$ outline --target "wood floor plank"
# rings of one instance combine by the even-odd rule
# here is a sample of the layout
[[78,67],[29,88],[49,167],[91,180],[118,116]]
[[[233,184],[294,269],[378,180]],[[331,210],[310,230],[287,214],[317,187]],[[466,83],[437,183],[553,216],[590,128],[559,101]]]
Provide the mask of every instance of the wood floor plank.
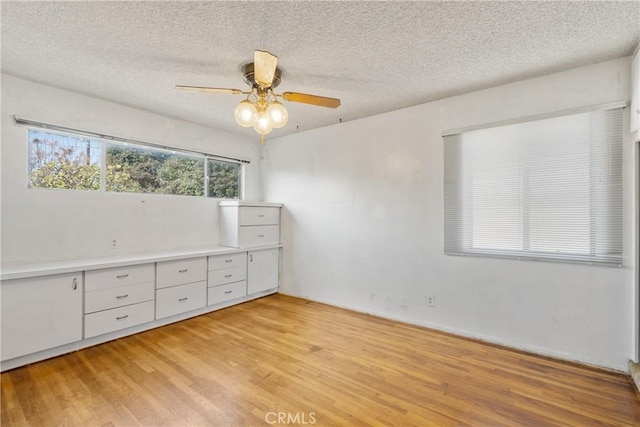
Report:
[[640,426],[640,401],[630,380],[625,375],[540,356],[291,297],[274,295],[3,373],[1,377],[1,422],[3,426],[97,425],[106,426],[185,426],[198,425],[221,426],[303,424],[373,426],[381,425],[412,426],[554,426],[581,425]]

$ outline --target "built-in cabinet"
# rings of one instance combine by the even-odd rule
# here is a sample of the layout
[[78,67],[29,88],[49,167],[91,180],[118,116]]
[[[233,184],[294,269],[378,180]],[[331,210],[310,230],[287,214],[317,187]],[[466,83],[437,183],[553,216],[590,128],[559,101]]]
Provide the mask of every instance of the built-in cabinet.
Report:
[[634,57],[632,63],[632,73],[631,86],[632,92],[631,101],[630,124],[630,128],[631,134],[640,130],[640,47]]
[[49,268],[48,273],[38,270],[15,273],[8,280],[4,270],[1,286],[1,350],[2,370],[7,369],[190,317],[272,293],[277,291],[279,276],[280,205],[232,202],[225,220],[221,220],[221,233],[229,238],[226,243],[239,245],[237,249],[222,248],[196,253],[183,252],[172,255],[159,255],[157,260],[146,258],[137,263],[134,257],[124,260],[85,265],[80,261],[76,264],[77,272],[57,274],[69,269],[69,264]]
[[280,218],[281,204],[238,201],[222,201],[220,205],[220,225],[221,245],[236,248],[279,244],[280,240]]
[[83,281],[82,272],[47,276],[3,281],[1,291],[1,359],[7,360],[82,340]]

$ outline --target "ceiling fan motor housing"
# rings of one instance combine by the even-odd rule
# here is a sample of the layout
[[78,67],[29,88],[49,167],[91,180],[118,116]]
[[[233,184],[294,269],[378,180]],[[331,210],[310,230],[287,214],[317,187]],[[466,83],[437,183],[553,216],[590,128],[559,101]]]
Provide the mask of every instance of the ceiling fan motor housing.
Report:
[[[268,89],[266,88],[261,88],[259,84],[255,81],[254,68],[254,62],[245,64],[242,68],[243,78],[246,83],[253,88],[258,89]],[[281,79],[281,69],[276,67],[273,80],[269,88],[273,88],[277,87],[280,83]]]

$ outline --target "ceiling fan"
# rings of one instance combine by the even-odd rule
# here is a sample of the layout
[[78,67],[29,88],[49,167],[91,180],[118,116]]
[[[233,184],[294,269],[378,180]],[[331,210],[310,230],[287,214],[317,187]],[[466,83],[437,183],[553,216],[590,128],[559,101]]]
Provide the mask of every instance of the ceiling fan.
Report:
[[238,89],[177,85],[175,89],[198,92],[219,93],[237,95],[247,95],[247,98],[239,103],[235,110],[235,119],[240,126],[247,127],[253,127],[261,136],[261,141],[264,142],[264,135],[269,133],[275,128],[282,128],[288,122],[288,114],[283,104],[276,99],[280,98],[292,102],[296,102],[331,108],[336,108],[340,106],[340,99],[294,92],[275,93],[273,89],[279,85],[281,80],[281,71],[277,66],[277,57],[266,51],[254,50],[254,62],[248,63],[242,67],[243,79],[251,88],[248,92]]

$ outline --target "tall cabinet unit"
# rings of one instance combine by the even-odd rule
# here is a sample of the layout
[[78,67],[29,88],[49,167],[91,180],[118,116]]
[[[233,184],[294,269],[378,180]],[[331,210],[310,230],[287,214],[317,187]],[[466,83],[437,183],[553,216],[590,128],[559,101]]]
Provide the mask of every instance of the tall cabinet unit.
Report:
[[281,204],[272,203],[237,201],[224,201],[219,203],[220,209],[220,238],[222,246],[237,248],[280,244],[280,216]]
[[221,245],[236,248],[247,248],[247,273],[246,282],[248,295],[273,289],[277,289],[279,281],[279,247],[269,247],[261,248],[261,246],[280,245],[280,219],[282,205],[277,203],[250,202],[244,201],[222,201],[220,205],[220,225]]
[[1,287],[1,360],[3,361],[82,340],[83,292],[83,280],[81,272],[59,275],[2,281]]

